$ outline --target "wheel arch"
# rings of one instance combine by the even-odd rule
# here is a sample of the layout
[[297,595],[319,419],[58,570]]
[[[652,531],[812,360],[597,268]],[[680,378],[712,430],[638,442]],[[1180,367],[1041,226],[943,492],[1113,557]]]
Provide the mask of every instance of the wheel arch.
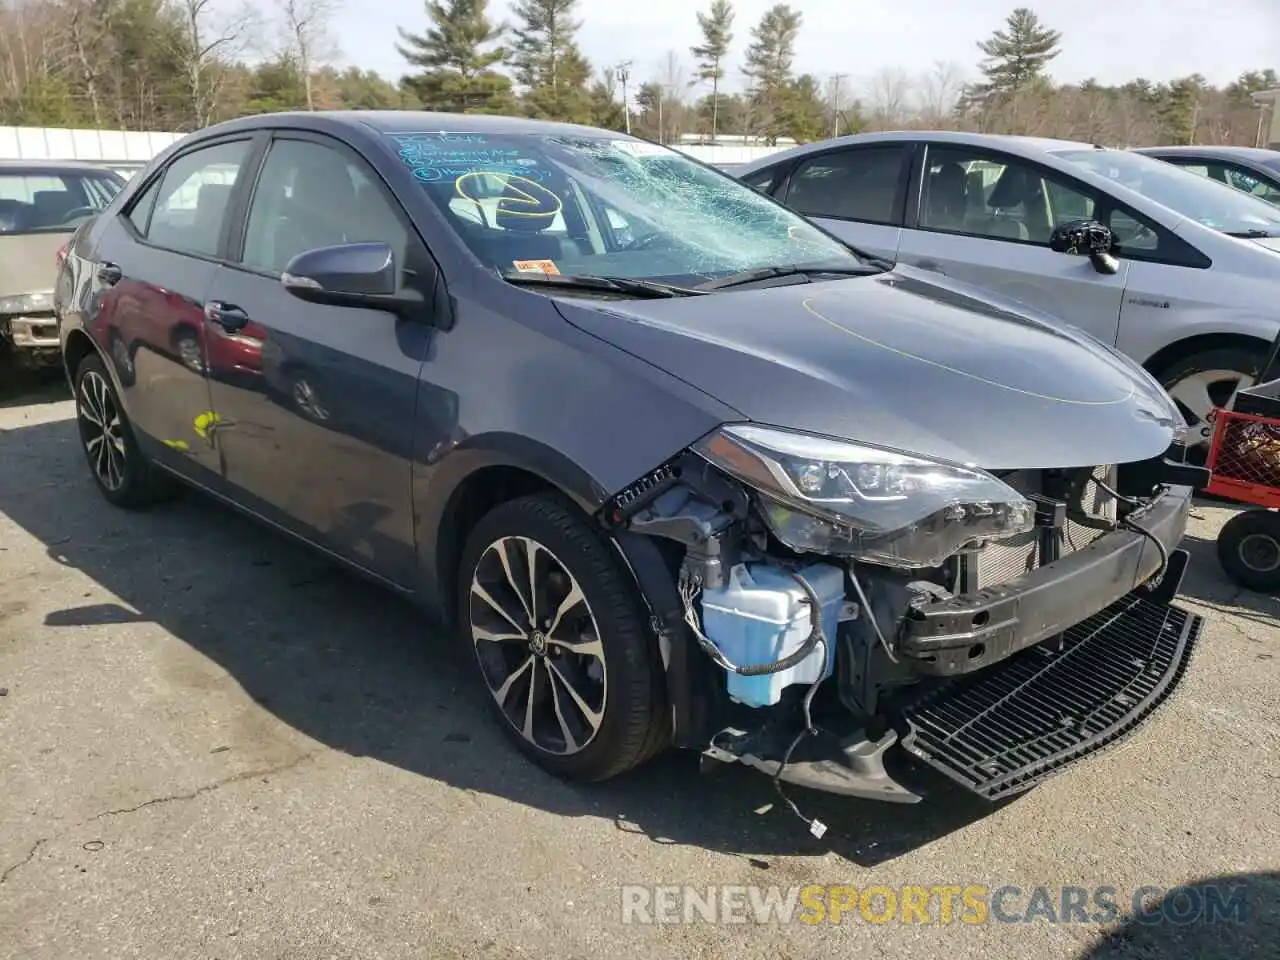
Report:
[[1174,341],[1159,350],[1145,361],[1143,365],[1153,376],[1160,377],[1163,372],[1175,364],[1203,352],[1220,349],[1230,349],[1261,350],[1265,353],[1270,347],[1270,343],[1259,337],[1236,333],[1208,333],[1193,336]]
[[[74,328],[66,336],[62,351],[64,369],[69,384],[73,383],[75,373],[81,363],[86,356],[95,353],[102,357],[102,352],[89,334],[80,328]],[[104,357],[104,364],[110,369],[111,365],[106,363]]]
[[481,517],[500,504],[519,497],[541,493],[552,495],[577,507],[587,518],[604,503],[607,493],[588,473],[558,452],[530,438],[509,434],[492,434],[470,438],[433,467],[415,467],[415,513],[423,589],[422,600],[432,613],[447,623],[454,623],[457,569],[467,538]]

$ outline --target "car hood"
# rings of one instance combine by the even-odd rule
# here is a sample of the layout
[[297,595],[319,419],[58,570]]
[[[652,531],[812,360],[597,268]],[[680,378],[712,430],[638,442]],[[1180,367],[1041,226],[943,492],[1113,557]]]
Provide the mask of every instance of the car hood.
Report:
[[54,285],[56,253],[67,240],[69,234],[62,232],[42,232],[36,233],[5,235],[0,233],[0,296],[35,293],[52,292]]
[[557,297],[557,306],[570,323],[676,376],[756,422],[868,443],[992,469],[1066,467],[1129,462],[1161,455],[1172,443],[1179,414],[1167,395],[1139,365],[1071,326],[964,284],[902,266],[873,277],[729,291],[707,296],[623,302]]
[[1275,253],[1280,253],[1280,237],[1269,237],[1265,238],[1253,238],[1253,242]]

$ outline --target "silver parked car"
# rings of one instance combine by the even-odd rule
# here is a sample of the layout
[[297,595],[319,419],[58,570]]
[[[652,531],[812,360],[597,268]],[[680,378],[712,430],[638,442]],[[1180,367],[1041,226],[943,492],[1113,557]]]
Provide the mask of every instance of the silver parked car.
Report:
[[[747,164],[734,175],[781,200],[864,251],[979,285],[1061,317],[1144,364],[1172,394],[1193,430],[1193,458],[1203,458],[1210,435],[1206,414],[1229,399],[1242,380],[1256,374],[1280,322],[1276,306],[1280,277],[1280,208],[1142,154],[1065,141],[946,132],[913,131],[852,136],[802,146]],[[1087,248],[1073,243],[1082,221],[1090,227]]]

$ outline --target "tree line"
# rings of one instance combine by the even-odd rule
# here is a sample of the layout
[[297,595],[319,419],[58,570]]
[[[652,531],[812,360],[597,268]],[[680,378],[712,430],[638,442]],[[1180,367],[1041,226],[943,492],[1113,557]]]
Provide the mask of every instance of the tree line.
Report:
[[871,77],[797,72],[795,49],[804,21],[800,10],[778,2],[743,33],[731,0],[712,0],[694,14],[699,40],[687,50],[669,50],[647,77],[633,78],[631,64],[593,64],[578,46],[579,0],[515,0],[511,22],[495,20],[487,0],[425,0],[422,20],[398,27],[395,47],[412,69],[397,81],[357,67],[339,69],[331,22],[341,0],[272,0],[266,13],[242,0],[0,0],[0,124],[186,131],[232,116],[292,109],[413,109],[524,115],[624,130],[667,143],[690,134],[708,140],[734,134],[767,143],[813,140],[864,129],[945,128],[1062,137],[1104,144],[1208,143],[1255,144],[1262,123],[1251,93],[1280,85],[1274,68],[1247,70],[1223,88],[1196,74],[1159,82],[1139,77],[1121,85],[1056,83],[1050,73],[1062,36],[1025,7],[1012,10],[1002,27],[976,45],[981,57],[974,66],[939,62],[918,73],[892,67]]

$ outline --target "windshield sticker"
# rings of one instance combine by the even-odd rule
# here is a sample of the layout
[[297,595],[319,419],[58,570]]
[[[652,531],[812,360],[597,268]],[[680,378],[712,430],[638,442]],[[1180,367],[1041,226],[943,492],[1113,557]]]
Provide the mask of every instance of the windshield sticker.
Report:
[[547,275],[559,275],[560,273],[554,261],[549,260],[517,260],[512,262],[517,271],[524,273],[539,273]]
[[460,198],[478,203],[498,195],[499,212],[505,216],[546,218],[558,215],[563,210],[563,202],[559,196],[529,177],[491,170],[484,170],[463,173],[454,180],[455,191]]

